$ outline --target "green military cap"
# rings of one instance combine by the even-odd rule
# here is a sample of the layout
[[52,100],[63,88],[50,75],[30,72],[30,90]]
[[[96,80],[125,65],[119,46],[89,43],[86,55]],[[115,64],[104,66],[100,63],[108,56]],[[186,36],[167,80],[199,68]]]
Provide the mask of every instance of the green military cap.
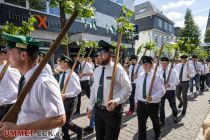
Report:
[[7,49],[16,48],[22,49],[30,51],[33,50],[34,52],[38,52],[39,51],[39,47],[44,43],[41,41],[28,36],[20,35],[14,35],[3,32],[2,34],[2,38],[7,41]]
[[64,61],[70,64],[72,64],[73,60],[69,57],[63,54],[62,54],[60,58],[61,61]]
[[113,51],[115,47],[103,40],[100,40],[98,43],[99,48],[99,52],[113,52]]
[[44,56],[48,53],[44,51],[43,51],[39,51],[39,56],[45,57]]
[[1,52],[6,53],[5,46],[0,44],[0,53],[3,53]]
[[151,56],[147,56],[145,55],[143,56],[142,56],[141,60],[142,64],[148,63],[152,64],[153,58]]
[[131,55],[130,58],[130,60],[135,59],[136,59],[137,61],[138,57],[137,55]]
[[210,62],[210,59],[207,58],[205,61],[208,62]]
[[198,58],[197,55],[192,55],[192,58]]
[[188,57],[188,56],[184,54],[185,55],[181,55],[180,58],[183,59],[187,59]]
[[169,61],[170,60],[167,56],[163,56],[162,58],[161,56],[161,61]]

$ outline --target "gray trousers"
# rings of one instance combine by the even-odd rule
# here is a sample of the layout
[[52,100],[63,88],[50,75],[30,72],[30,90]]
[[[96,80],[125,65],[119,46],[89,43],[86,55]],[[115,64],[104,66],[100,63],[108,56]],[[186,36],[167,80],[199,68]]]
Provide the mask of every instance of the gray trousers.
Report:
[[[179,102],[183,104],[183,112],[186,112],[188,99],[187,100],[187,96],[189,85],[189,81],[181,81],[179,85],[177,85],[176,90],[176,96],[179,101]],[[182,94],[182,98],[181,96]]]

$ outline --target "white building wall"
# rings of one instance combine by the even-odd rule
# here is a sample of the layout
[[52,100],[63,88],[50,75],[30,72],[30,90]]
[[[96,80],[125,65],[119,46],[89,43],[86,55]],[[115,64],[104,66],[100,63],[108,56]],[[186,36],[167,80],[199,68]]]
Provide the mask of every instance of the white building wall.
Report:
[[[135,52],[137,52],[138,47],[141,46],[141,45],[151,41],[155,42],[158,48],[160,48],[165,42],[170,41],[168,42],[173,42],[175,41],[175,37],[174,35],[170,35],[160,31],[153,29],[151,30],[143,31],[139,33],[139,40],[135,41]],[[153,53],[149,51],[147,51],[147,55],[153,55]],[[143,55],[144,49],[141,50],[142,53],[139,55],[141,56]],[[157,40],[156,42],[156,38],[157,36]]]
[[109,0],[111,1],[120,5],[120,6],[125,5],[127,9],[133,10],[134,11],[135,10],[134,1],[135,0],[122,0],[122,4],[117,3],[117,0]]

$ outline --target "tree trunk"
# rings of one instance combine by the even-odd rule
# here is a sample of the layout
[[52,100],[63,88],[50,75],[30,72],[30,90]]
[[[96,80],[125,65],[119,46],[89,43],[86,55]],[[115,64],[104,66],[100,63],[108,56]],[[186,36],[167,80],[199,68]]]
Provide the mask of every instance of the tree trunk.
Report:
[[[64,6],[63,6],[61,1],[59,1],[60,12],[60,16],[61,30],[63,28],[66,22],[66,16],[64,8]],[[66,55],[69,56],[68,45],[67,46],[63,46],[62,48],[62,52]],[[66,35],[68,41],[68,32]]]
[[78,15],[78,12],[74,12],[71,17],[62,29],[55,41],[53,43],[43,60],[41,62],[38,67],[30,78],[21,91],[19,96],[16,102],[10,109],[1,121],[2,122],[11,122],[16,123],[19,112],[21,108],[23,102],[28,93],[31,89],[38,76],[39,76],[43,69],[45,65],[46,65],[50,58],[58,47],[61,41],[75,20]]

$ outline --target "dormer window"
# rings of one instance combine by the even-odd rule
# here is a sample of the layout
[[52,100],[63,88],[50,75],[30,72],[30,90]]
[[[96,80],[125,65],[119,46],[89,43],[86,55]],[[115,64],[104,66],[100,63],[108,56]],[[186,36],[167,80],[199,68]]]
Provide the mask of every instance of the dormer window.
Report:
[[137,12],[140,13],[142,13],[147,9],[145,8],[141,9]]

